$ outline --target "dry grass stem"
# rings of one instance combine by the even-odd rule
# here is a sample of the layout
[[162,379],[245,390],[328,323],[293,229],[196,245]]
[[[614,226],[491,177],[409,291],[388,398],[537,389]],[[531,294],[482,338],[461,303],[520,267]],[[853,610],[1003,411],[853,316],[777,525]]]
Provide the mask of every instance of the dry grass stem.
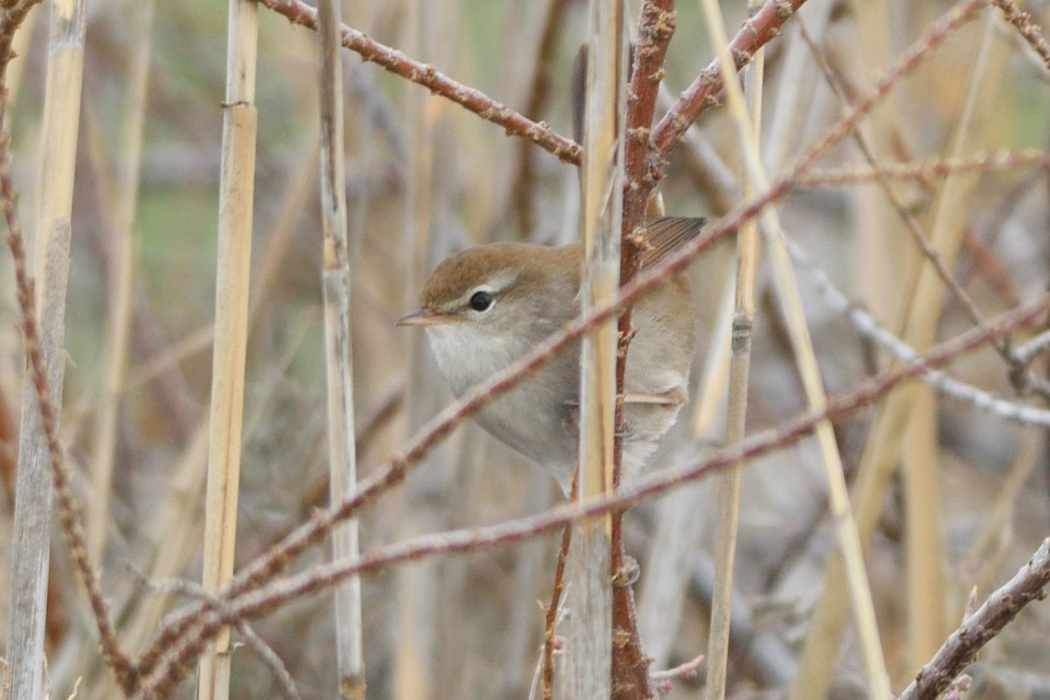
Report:
[[[581,311],[585,314],[615,298],[619,281],[621,224],[623,217],[624,142],[626,61],[625,2],[589,2],[588,48],[584,118],[584,157],[582,167],[582,219],[584,258],[581,291]],[[612,566],[612,518],[607,516],[574,524],[568,568],[573,614],[570,620],[570,633],[564,653],[564,697],[613,697],[611,652],[613,648],[612,595],[610,573]],[[579,501],[614,493],[618,468],[614,463],[614,423],[617,400],[617,322],[611,317],[582,338],[580,380]]]
[[[351,274],[347,238],[347,218],[344,157],[343,76],[339,34],[341,12],[338,0],[322,0],[318,7],[319,17],[318,35],[321,94],[321,146],[320,171],[323,236],[323,282],[327,389],[330,495],[331,503],[353,497],[357,487],[351,348],[350,309]],[[361,580],[353,576],[336,587],[334,612],[340,698],[358,700],[365,696],[365,684],[361,619]],[[351,518],[332,530],[332,560],[354,559],[359,555],[357,519]]]
[[30,281],[23,238],[15,210],[16,198],[10,167],[9,135],[6,129],[7,100],[6,73],[10,61],[12,37],[35,2],[25,2],[4,9],[0,22],[0,191],[13,261],[29,377],[23,388],[18,477],[16,487],[7,645],[11,693],[16,697],[39,697],[43,694],[44,630],[47,602],[52,485],[57,495],[63,532],[85,589],[100,637],[103,656],[123,685],[129,681],[132,666],[117,641],[97,577],[88,557],[83,528],[71,490],[72,478],[57,434],[65,363],[64,341],[66,292],[68,282],[74,171],[83,72],[84,4],[70,0],[53,4],[43,132],[46,136],[41,157],[41,192],[38,211],[34,278]]
[[[708,700],[724,700],[726,692],[735,560],[740,506],[741,464],[720,473],[718,496],[719,515],[716,551],[716,575],[712,598],[707,658],[706,696]],[[751,220],[741,227],[737,235],[737,258],[729,367],[729,387],[726,426],[726,445],[738,444],[745,436],[751,353],[752,332],[755,311],[754,302],[755,274],[760,253],[757,238],[757,221]],[[750,116],[745,123],[737,125],[740,138],[749,142],[746,147],[758,154],[760,145],[765,52],[760,48],[744,77],[750,94]],[[753,196],[756,185],[753,177],[744,173],[744,197]],[[706,2],[703,8],[709,22],[721,21]],[[727,56],[722,55],[722,66],[726,65]]]
[[[220,188],[215,325],[209,429],[208,479],[206,492],[203,573],[203,588],[212,593],[218,591],[232,578],[239,488],[249,292],[249,278],[254,190],[257,111],[254,104],[257,43],[258,5],[252,0],[230,0],[227,51],[227,78],[224,111]],[[198,700],[224,700],[228,697],[230,676],[229,631],[227,627],[218,635],[201,658],[198,681]]]
[[[836,534],[841,552],[846,564],[848,590],[857,622],[864,661],[868,674],[870,696],[878,698],[889,695],[889,681],[878,632],[873,602],[862,555],[860,542],[851,510],[840,457],[830,421],[823,421],[816,426],[815,434],[828,484],[829,504],[836,523]],[[770,205],[759,212],[759,220],[770,251],[776,288],[785,310],[791,343],[808,404],[812,410],[821,411],[827,402],[798,288],[775,207]],[[729,106],[734,116],[750,178],[760,191],[768,188],[767,177],[753,136],[755,132],[746,111],[743,95],[730,70],[731,55],[723,48],[720,58]],[[703,5],[714,45],[727,46],[720,9],[713,0],[705,0]],[[731,584],[726,596],[731,600]]]
[[[936,254],[937,264],[922,266],[913,296],[908,300],[909,308],[900,338],[920,351],[928,347],[934,336],[943,298],[944,275],[953,263],[966,208],[962,201],[975,181],[968,176],[964,181],[949,179],[941,192],[932,227],[929,246]],[[861,542],[867,542],[872,534],[885,493],[900,453],[902,434],[898,428],[907,424],[915,392],[906,389],[888,397],[878,408],[858,470],[858,478],[854,496],[854,509]],[[795,692],[822,693],[829,679],[833,653],[841,634],[846,604],[840,591],[843,572],[840,560],[833,559],[826,574],[824,587],[807,640],[801,674],[795,685]],[[984,63],[977,62],[968,98],[971,115],[977,104],[983,112],[993,106],[975,101]],[[957,128],[952,156],[956,156],[969,150],[967,119],[963,119]],[[967,10],[974,13],[980,5],[970,2],[956,6],[953,14]],[[974,119],[979,125],[987,120],[979,116]],[[986,75],[996,75],[995,68]]]

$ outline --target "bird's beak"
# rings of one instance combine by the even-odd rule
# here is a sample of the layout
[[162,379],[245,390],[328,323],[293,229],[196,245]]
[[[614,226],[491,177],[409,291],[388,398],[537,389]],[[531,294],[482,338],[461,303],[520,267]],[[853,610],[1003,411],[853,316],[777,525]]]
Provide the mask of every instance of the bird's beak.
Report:
[[441,324],[446,322],[450,319],[447,315],[427,309],[421,309],[403,316],[396,321],[395,326],[427,326]]

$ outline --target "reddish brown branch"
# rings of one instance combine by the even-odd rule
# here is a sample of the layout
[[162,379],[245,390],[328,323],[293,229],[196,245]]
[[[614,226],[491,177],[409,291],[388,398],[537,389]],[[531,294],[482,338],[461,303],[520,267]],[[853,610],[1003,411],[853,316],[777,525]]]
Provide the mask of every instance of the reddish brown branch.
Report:
[[1040,32],[1040,27],[1031,21],[1030,14],[1021,10],[1012,0],[992,0],[992,4],[1001,10],[1005,19],[1015,27],[1018,32],[1039,56],[1048,69],[1050,67],[1050,46]]
[[[639,21],[638,42],[634,52],[630,83],[628,87],[624,162],[624,189],[619,282],[622,287],[630,283],[641,268],[641,254],[644,249],[643,231],[648,212],[648,197],[656,182],[646,172],[649,138],[660,84],[665,74],[664,65],[665,56],[676,26],[675,0],[648,0],[642,4]],[[648,657],[644,654],[638,629],[632,588],[627,585],[613,587],[612,602],[613,645],[612,652],[612,697],[616,700],[636,700],[656,696],[648,674]],[[632,333],[631,310],[629,306],[619,317],[616,380],[617,395],[623,395],[627,354]],[[622,537],[622,511],[615,511],[612,518],[610,563],[614,580],[626,565]],[[614,484],[619,485],[622,455],[622,440],[616,439],[614,453]],[[625,433],[622,404],[617,402],[615,421],[618,433]]]
[[[341,45],[359,54],[364,61],[373,62],[389,71],[427,88],[433,93],[446,98],[477,114],[482,118],[503,127],[508,135],[522,136],[542,147],[563,161],[578,165],[582,149],[578,144],[557,134],[544,122],[534,122],[517,112],[494,100],[478,90],[458,82],[438,71],[432,65],[420,62],[399,51],[376,42],[358,30],[341,25]],[[298,0],[257,0],[263,5],[287,18],[290,22],[316,30],[317,26],[317,10]]]
[[1046,587],[1050,581],[1050,537],[1044,541],[1026,565],[1005,585],[999,589],[948,638],[937,653],[918,673],[913,681],[900,696],[898,700],[935,700],[965,668],[975,660],[980,649],[1003,630],[1029,602],[1046,599]]
[[[724,86],[717,56],[681,95],[669,111],[654,129],[651,141],[653,152],[651,156],[650,171],[657,179],[660,175],[659,160],[668,154],[703,111],[716,104]],[[806,0],[768,0],[761,9],[746,21],[730,43],[729,49],[738,71],[751,60],[756,50],[777,36],[781,27]]]

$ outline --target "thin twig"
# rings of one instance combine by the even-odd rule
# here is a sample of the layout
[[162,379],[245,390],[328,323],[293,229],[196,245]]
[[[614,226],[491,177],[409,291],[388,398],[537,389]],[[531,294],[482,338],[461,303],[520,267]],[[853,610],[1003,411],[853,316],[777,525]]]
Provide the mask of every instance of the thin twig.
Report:
[[1011,0],[992,0],[992,4],[1001,10],[1007,22],[1013,25],[1021,36],[1039,56],[1046,67],[1050,70],[1050,45],[1042,35],[1039,26],[1031,21],[1031,15],[1023,11]]
[[930,661],[917,673],[915,678],[897,700],[934,700],[975,659],[980,649],[1003,630],[1027,604],[1035,600],[1044,600],[1047,595],[1046,587],[1050,581],[1050,537],[1040,546],[1029,561],[1009,582],[999,589],[949,637]]
[[[650,171],[655,177],[659,177],[659,162],[669,154],[685,132],[707,108],[718,104],[718,98],[724,86],[717,56],[679,97],[671,109],[653,129],[651,140]],[[728,49],[733,58],[736,71],[740,69],[750,61],[755,52],[778,34],[781,27],[806,0],[768,0],[759,11],[748,18],[729,44]]]
[[[458,82],[438,71],[431,65],[418,61],[395,49],[380,44],[359,31],[341,24],[342,45],[358,53],[364,61],[372,62],[466,108],[486,120],[503,127],[508,135],[522,136],[532,141],[567,163],[579,165],[582,151],[580,145],[555,133],[545,122],[534,122],[502,104],[493,100],[481,91]],[[317,14],[315,9],[298,0],[256,0],[261,4],[287,18],[290,22],[313,29],[317,29]]]
[[[254,630],[244,619],[236,620],[235,626],[244,640],[246,646],[253,651],[274,678],[284,700],[301,700],[301,697],[289,672],[278,655]],[[228,606],[222,601],[198,584],[186,580],[176,579],[149,580],[139,575],[140,580],[154,593],[166,595],[177,594],[193,598],[205,602],[211,609],[228,612]]]
[[[567,525],[564,529],[558,552],[550,602],[545,615],[545,626],[541,665],[542,665],[541,690],[543,700],[552,700],[553,694],[554,668],[554,652],[556,629],[561,603],[561,597],[565,587],[565,565],[568,558],[571,541],[572,527]],[[574,473],[569,501],[574,502],[578,497],[578,478]]]
[[[638,26],[638,44],[634,52],[630,81],[626,97],[623,183],[623,204],[620,237],[619,286],[628,285],[641,268],[641,255],[645,247],[645,222],[649,215],[649,197],[655,182],[645,182],[648,149],[654,112],[665,70],[665,56],[676,27],[676,14],[673,0],[646,0],[641,7]],[[633,590],[630,586],[614,586],[612,593],[614,637],[618,642],[613,646],[614,699],[623,700],[652,696],[648,657],[644,654],[638,629]],[[615,375],[616,393],[621,396],[625,392],[626,361],[633,332],[631,319],[632,311],[629,306],[620,316],[617,326],[618,336]],[[625,567],[622,534],[622,511],[612,515],[611,564],[614,577]],[[617,439],[614,446],[613,483],[618,486],[621,476],[622,440]],[[614,422],[618,434],[626,431],[622,403],[617,401]]]
[[891,180],[928,180],[933,178],[972,172],[1002,172],[1035,166],[1050,167],[1050,152],[1043,149],[1027,149],[1013,151],[1003,150],[980,152],[957,158],[950,157],[915,160],[904,162],[881,163],[878,167],[848,168],[820,171],[798,178],[799,187],[846,186]]
[[[861,336],[875,342],[903,363],[912,361],[921,354],[879,323],[859,302],[852,300],[836,287],[825,272],[816,266],[811,258],[797,242],[786,236],[786,242],[793,261],[799,270],[808,274],[820,295],[831,308],[846,317]],[[934,370],[925,374],[920,378],[948,397],[964,402],[1006,420],[1024,425],[1050,426],[1050,410],[1014,402],[955,379],[943,372]],[[1033,347],[1038,348],[1037,340],[1050,346],[1050,333],[1044,333],[1013,352],[1019,355],[1024,351],[1026,358]]]

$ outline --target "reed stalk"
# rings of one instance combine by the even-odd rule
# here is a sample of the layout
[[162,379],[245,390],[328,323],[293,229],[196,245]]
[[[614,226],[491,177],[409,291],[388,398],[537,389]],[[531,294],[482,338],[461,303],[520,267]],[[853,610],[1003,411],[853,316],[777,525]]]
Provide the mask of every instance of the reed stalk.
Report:
[[[865,570],[858,532],[851,508],[840,457],[830,421],[825,420],[817,424],[814,431],[828,484],[829,504],[836,523],[835,532],[847,571],[846,586],[855,614],[864,662],[868,673],[869,693],[875,699],[890,695],[889,681],[883,656],[869,584]],[[800,296],[775,206],[767,206],[758,215],[764,237],[769,246],[775,284],[784,307],[792,348],[810,410],[821,411],[828,405]],[[739,85],[732,78],[732,64],[720,9],[715,0],[702,0],[713,44],[720,47],[720,58],[729,106],[734,115],[749,173],[758,191],[768,191],[769,185],[758,151],[751,139],[753,132]]]
[[[889,395],[878,405],[859,464],[853,499],[858,532],[862,543],[867,543],[874,532],[886,493],[900,457],[904,426],[909,422],[917,387],[909,387]],[[842,592],[843,563],[836,554],[829,562],[821,595],[813,615],[800,663],[800,673],[792,689],[792,697],[798,700],[825,693],[830,681],[836,653],[843,629],[848,604]],[[898,336],[921,354],[933,343],[944,300],[944,284],[933,265],[927,264],[920,269]],[[961,240],[962,218],[969,211],[965,203],[977,180],[974,174],[961,174],[947,178],[937,199],[946,204],[937,208],[928,242],[947,269],[951,269]],[[991,60],[976,60],[971,72],[966,106],[956,126],[950,149],[952,156],[959,156],[981,145],[981,130],[972,127],[986,123],[996,103],[986,93],[997,86],[997,76],[1002,74]],[[946,206],[955,202],[955,209]]]
[[[330,501],[334,503],[353,496],[357,488],[357,477],[354,426],[350,312],[351,273],[347,237],[347,214],[344,154],[343,72],[339,31],[341,20],[340,0],[322,0],[318,7],[321,136],[320,171],[323,241],[323,283],[330,489]],[[360,700],[365,695],[365,686],[361,616],[361,582],[359,577],[351,577],[339,584],[334,591],[334,610],[339,695],[344,700]],[[354,559],[359,555],[357,518],[351,518],[332,529],[332,557],[336,560]]]
[[[215,592],[229,581],[233,572],[240,466],[247,331],[257,115],[254,103],[258,29],[258,5],[252,0],[229,0],[227,74],[221,155],[215,325],[209,429],[209,450],[205,510],[203,585],[206,591]],[[229,694],[230,666],[230,632],[227,626],[207,646],[199,665],[198,700],[225,700]]]
[[[716,548],[717,555],[707,655],[706,696],[708,700],[724,700],[726,689],[735,560],[739,514],[742,465],[737,464],[719,474],[719,523]],[[752,331],[755,313],[754,298],[755,273],[760,253],[756,232],[757,222],[752,218],[739,229],[737,236],[737,258],[729,376],[726,445],[734,445],[742,441],[745,435],[751,354]],[[760,150],[762,101],[764,85],[764,46],[758,52],[744,74],[750,93],[750,125],[740,125],[741,138],[749,140],[751,149],[757,154]],[[753,177],[744,175],[744,197],[753,197],[755,186]]]
[[[46,397],[55,408],[61,405],[66,358],[65,341],[65,310],[70,261],[72,203],[83,75],[85,18],[83,0],[56,0],[52,4],[42,137],[39,199],[37,208],[33,282],[41,348],[50,395]],[[26,380],[23,385],[13,529],[10,546],[11,564],[6,658],[9,665],[9,697],[19,700],[35,700],[43,696],[44,640],[50,553],[52,498],[51,460],[34,382]]]
[[[582,195],[584,259],[580,304],[584,313],[616,296],[619,282],[621,221],[623,212],[624,126],[626,115],[625,85],[626,81],[625,3],[621,0],[592,0],[589,5],[588,50],[584,120],[584,158],[582,172]],[[612,518],[606,516],[575,523],[570,552],[570,585],[573,613],[566,657],[564,698],[611,697],[612,612],[610,583]],[[616,399],[617,322],[609,318],[581,340],[579,491],[581,500],[614,492],[614,419]]]

